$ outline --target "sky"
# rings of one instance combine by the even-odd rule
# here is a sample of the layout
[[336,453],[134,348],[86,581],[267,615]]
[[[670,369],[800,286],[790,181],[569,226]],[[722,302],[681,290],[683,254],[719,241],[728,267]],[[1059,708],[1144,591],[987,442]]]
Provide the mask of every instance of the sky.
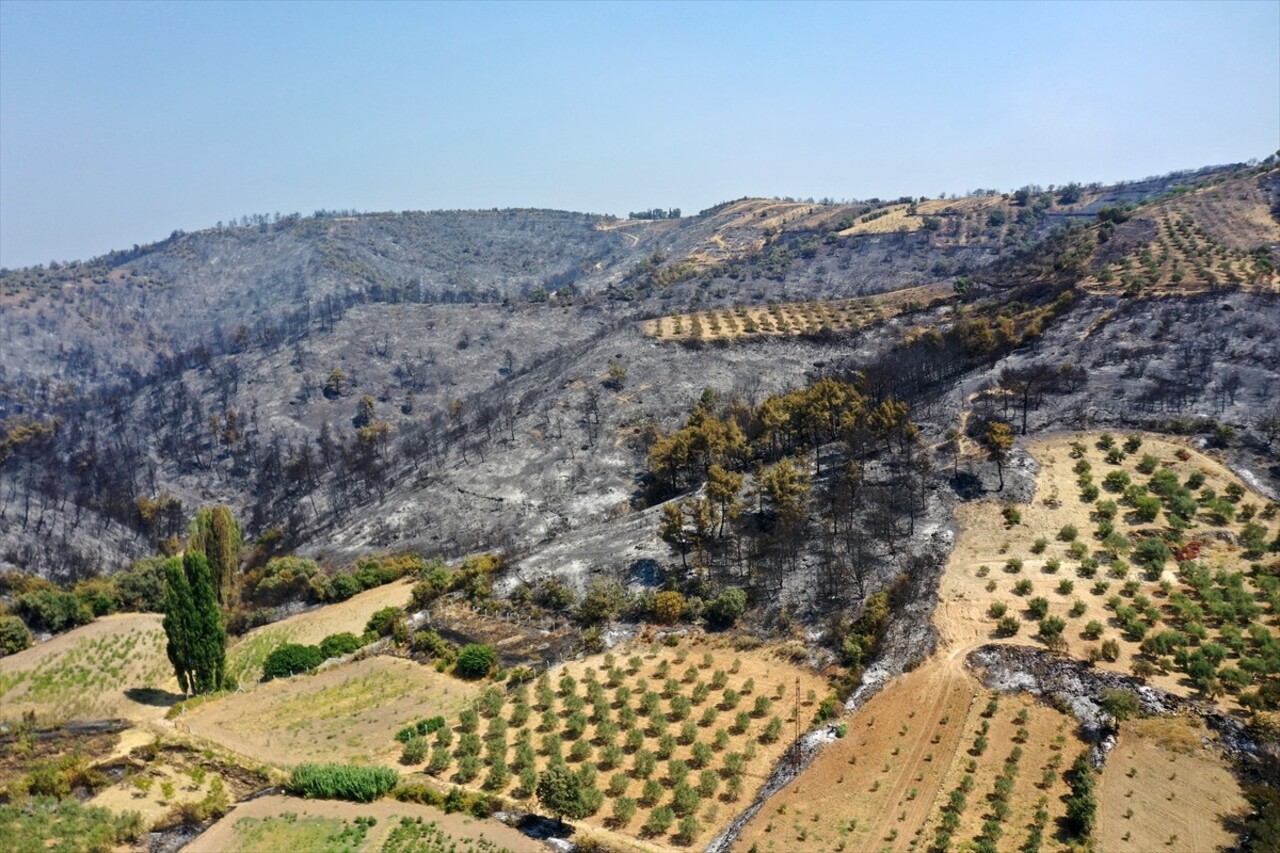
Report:
[[652,207],[680,207],[686,214],[741,196],[868,198],[1140,178],[1178,169],[1264,158],[1280,147],[1280,2],[716,3],[296,3],[34,2],[0,0],[0,267],[82,259],[248,214],[343,209],[375,211],[539,206],[620,215]]

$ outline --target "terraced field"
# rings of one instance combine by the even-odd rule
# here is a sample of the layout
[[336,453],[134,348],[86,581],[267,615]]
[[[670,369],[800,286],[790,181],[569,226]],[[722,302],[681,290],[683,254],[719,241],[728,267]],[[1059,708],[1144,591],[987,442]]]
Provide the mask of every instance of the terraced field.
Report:
[[376,656],[316,673],[255,685],[246,691],[213,699],[178,717],[179,730],[203,737],[243,754],[284,768],[307,761],[331,761],[392,763],[399,751],[392,738],[405,719],[417,716],[454,715],[481,691],[479,687],[398,657]]
[[825,331],[843,333],[886,321],[904,313],[954,298],[952,287],[945,285],[926,285],[871,297],[832,301],[784,303],[754,307],[741,307],[668,316],[645,321],[644,333],[663,340],[680,341],[711,341],[818,334]]
[[1033,640],[1076,657],[1094,660],[1099,667],[1137,674],[1176,694],[1212,696],[1235,708],[1238,696],[1280,676],[1280,580],[1265,568],[1266,553],[1280,532],[1277,508],[1257,495],[1220,463],[1187,445],[1159,437],[1096,434],[1053,438],[1028,444],[1041,466],[1034,503],[1010,508],[991,502],[962,505],[958,514],[966,533],[958,542],[942,586],[937,624],[951,642],[966,645]]

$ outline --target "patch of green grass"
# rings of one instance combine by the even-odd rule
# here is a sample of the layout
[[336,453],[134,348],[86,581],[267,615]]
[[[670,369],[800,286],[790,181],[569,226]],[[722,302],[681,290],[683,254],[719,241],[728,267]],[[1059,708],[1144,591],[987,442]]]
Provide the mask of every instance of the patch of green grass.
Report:
[[368,829],[377,822],[375,818],[358,818],[353,822],[335,818],[309,817],[300,818],[291,811],[280,815],[263,819],[243,817],[234,824],[237,840],[237,849],[243,853],[274,853],[285,850],[304,850],[310,853],[356,853],[364,844]]

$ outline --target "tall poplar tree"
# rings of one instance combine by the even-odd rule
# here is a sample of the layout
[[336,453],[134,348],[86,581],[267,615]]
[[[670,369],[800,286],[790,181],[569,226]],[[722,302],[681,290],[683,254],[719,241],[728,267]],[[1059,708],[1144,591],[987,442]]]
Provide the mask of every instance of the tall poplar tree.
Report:
[[163,625],[168,642],[166,650],[180,685],[185,693],[206,693],[219,689],[225,682],[225,660],[226,634],[221,611],[217,601],[207,558],[203,552],[190,550],[180,559],[175,557],[165,563],[165,615]]
[[200,508],[192,522],[187,550],[203,552],[207,558],[218,603],[224,607],[232,606],[236,599],[242,537],[241,528],[230,508],[224,505]]

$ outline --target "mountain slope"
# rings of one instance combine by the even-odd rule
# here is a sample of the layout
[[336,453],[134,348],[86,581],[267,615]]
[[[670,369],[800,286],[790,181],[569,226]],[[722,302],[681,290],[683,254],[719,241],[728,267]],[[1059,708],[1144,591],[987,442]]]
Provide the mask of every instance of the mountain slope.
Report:
[[[1130,185],[979,195],[969,199],[848,205],[742,199],[683,220],[619,221],[543,210],[313,217],[202,232],[57,270],[6,271],[1,277],[0,346],[6,438],[0,472],[0,560],[29,571],[68,576],[117,567],[180,532],[191,507],[214,501],[231,502],[255,534],[279,527],[283,543],[339,556],[379,547],[417,547],[452,554],[499,546],[527,551],[583,525],[600,523],[644,505],[645,451],[656,430],[675,427],[704,387],[754,400],[817,376],[855,370],[892,377],[919,409],[926,436],[936,440],[976,400],[986,406],[1004,369],[1071,362],[1089,371],[1072,389],[1039,395],[1031,423],[1226,421],[1248,430],[1266,413],[1276,375],[1274,284],[1276,169],[1244,167],[1182,174]],[[646,337],[640,320],[680,310],[854,296],[934,282],[947,286],[964,272],[973,283],[967,300],[881,321],[843,335],[689,348]],[[1193,216],[1240,270],[1207,294],[1189,262],[1180,288],[1170,289],[1172,259],[1149,290],[1099,282],[1103,268],[1140,265],[1164,223]],[[1145,199],[1141,207],[1099,223],[1097,212]],[[628,374],[620,389],[608,377],[611,362]],[[1202,334],[1207,317],[1232,318]],[[933,336],[958,350],[930,349]]]

